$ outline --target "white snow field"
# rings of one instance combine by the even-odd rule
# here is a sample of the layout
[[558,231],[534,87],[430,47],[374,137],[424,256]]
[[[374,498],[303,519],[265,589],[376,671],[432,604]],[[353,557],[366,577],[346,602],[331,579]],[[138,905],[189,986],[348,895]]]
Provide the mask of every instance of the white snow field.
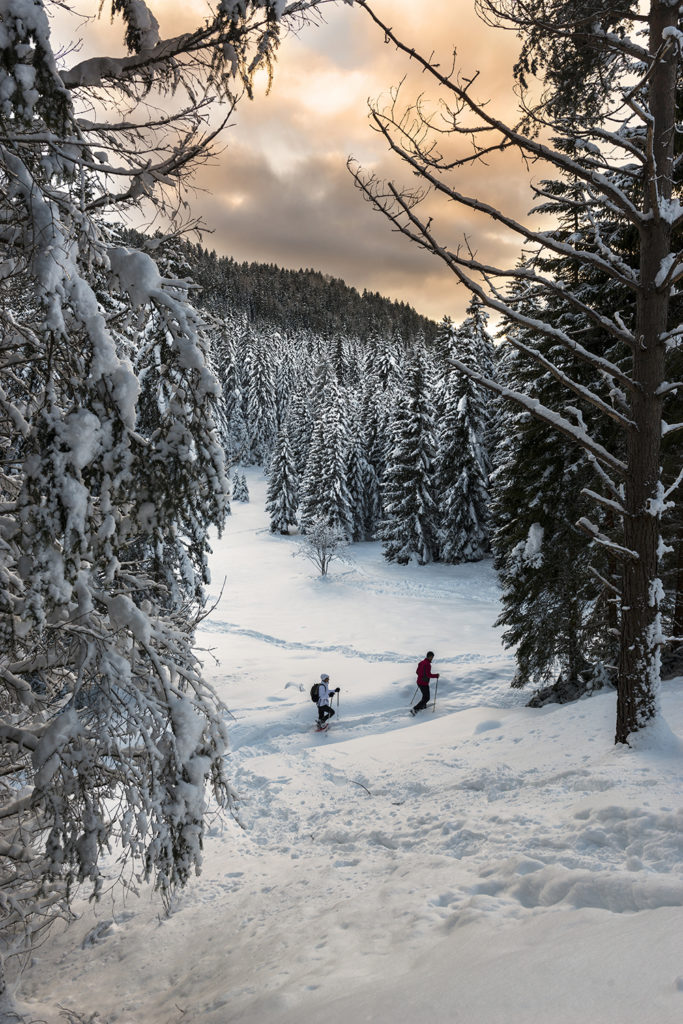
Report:
[[[376,543],[353,547],[351,564],[334,563],[328,579],[319,579],[309,561],[292,557],[298,538],[272,536],[263,510],[265,485],[259,472],[247,470],[251,504],[234,504],[226,536],[214,546],[214,593],[225,587],[200,639],[220,661],[207,660],[207,672],[233,714],[229,770],[240,799],[239,820],[216,821],[206,841],[203,873],[180,894],[169,918],[146,889],[140,899],[109,896],[94,908],[79,903],[80,919],[41,948],[23,980],[22,997],[36,1020],[57,1024],[64,1006],[99,1024],[349,1024],[353,1022],[456,1024],[681,1024],[683,1010],[683,679],[663,684],[663,719],[634,750],[614,748],[615,694],[610,692],[570,706],[527,709],[528,695],[509,689],[513,661],[500,645],[497,583],[490,563],[459,567],[388,565]],[[414,719],[407,713],[415,687],[415,665],[430,647],[436,654],[432,669],[441,673],[436,706]],[[316,734],[309,688],[324,670],[341,689],[341,702],[328,733]]]

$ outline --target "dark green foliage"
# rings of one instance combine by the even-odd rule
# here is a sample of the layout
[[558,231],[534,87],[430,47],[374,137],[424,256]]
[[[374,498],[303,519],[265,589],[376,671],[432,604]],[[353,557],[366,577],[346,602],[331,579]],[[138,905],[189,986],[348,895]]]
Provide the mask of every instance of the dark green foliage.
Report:
[[347,397],[336,381],[332,379],[324,389],[317,420],[314,427],[308,459],[302,485],[301,522],[304,533],[316,520],[338,530],[348,539],[352,536],[354,519],[347,479],[348,458],[350,441],[348,419],[346,409]]
[[[513,685],[546,685],[559,677],[572,686],[592,663],[615,664],[618,609],[610,585],[617,584],[617,567],[604,548],[592,544],[576,525],[585,515],[605,529],[605,518],[581,491],[586,487],[598,492],[601,486],[592,463],[572,442],[505,399],[497,401],[491,489],[492,544],[495,564],[501,580],[503,610],[499,620],[506,644],[515,650],[517,670]],[[539,373],[537,362],[524,353],[504,345],[497,369],[499,382],[514,390],[522,390],[549,409],[566,410],[568,399],[563,387],[549,372]],[[556,365],[577,380],[589,381],[590,373],[563,348],[509,323],[505,329],[513,343],[531,344]],[[569,328],[573,318],[575,331],[582,322],[555,302],[554,314],[550,314],[548,297],[539,292],[527,301],[536,313],[545,306],[544,315]],[[598,421],[592,424],[597,433],[608,428]],[[590,421],[596,420],[588,408],[582,413]]]
[[462,325],[456,330],[447,317],[440,326],[439,345],[444,365],[444,372],[438,389],[437,406],[439,413],[436,468],[437,480],[439,559],[451,563],[481,560],[489,551],[488,477],[489,473],[489,393],[467,376],[449,365],[449,357],[456,356],[474,370],[492,377],[494,373],[493,345],[486,328],[487,316],[479,300],[473,297]]
[[287,534],[290,526],[296,525],[297,519],[298,497],[298,480],[292,451],[286,425],[282,425],[270,464],[266,509],[270,515],[271,531]]
[[384,517],[379,534],[386,559],[404,564],[414,558],[420,564],[430,563],[438,556],[437,524],[434,498],[436,445],[434,435],[434,410],[431,388],[423,354],[417,349],[406,368],[404,385],[397,397],[391,435],[392,439],[384,488]]
[[390,337],[397,335],[403,340],[423,334],[428,341],[435,337],[436,324],[418,314],[408,304],[389,300],[374,292],[359,292],[342,281],[314,270],[294,270],[281,268],[273,264],[240,263],[229,257],[221,257],[196,245],[192,258],[194,278],[203,289],[202,302],[215,312],[242,310],[251,322],[258,325],[280,325],[291,331],[307,329],[324,338],[353,336],[365,341],[374,337]]

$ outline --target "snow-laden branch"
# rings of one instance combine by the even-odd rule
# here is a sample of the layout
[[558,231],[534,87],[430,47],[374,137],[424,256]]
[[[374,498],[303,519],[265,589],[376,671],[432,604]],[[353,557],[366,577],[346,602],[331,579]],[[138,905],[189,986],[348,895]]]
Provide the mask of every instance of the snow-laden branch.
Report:
[[587,567],[592,576],[596,579],[607,589],[620,598],[622,595],[620,589],[602,575],[594,566],[589,564]]
[[610,553],[622,560],[638,561],[639,557],[638,553],[623,546],[616,543],[602,533],[597,526],[590,521],[587,517],[583,517],[577,521],[576,526],[585,533],[596,543],[610,551]]
[[20,676],[10,671],[8,667],[0,664],[0,678],[8,689],[13,692],[17,700],[25,707],[32,708],[38,704],[38,698],[27,681]]
[[623,517],[627,514],[622,502],[610,499],[602,495],[587,487],[582,489],[581,493],[585,495],[603,507],[617,514],[618,516]]
[[34,730],[29,730],[18,727],[5,724],[0,724],[0,743],[11,743],[19,748],[32,751],[36,749],[38,742],[38,736],[41,730],[39,728],[38,733]]
[[619,484],[608,474],[606,470],[593,456],[589,454],[588,459],[594,471],[617,502],[622,505],[623,499],[623,485]]
[[586,430],[545,406],[540,402],[521,392],[511,389],[473,369],[470,365],[452,356],[447,360],[461,372],[486,388],[522,407],[535,418],[549,425],[572,440],[621,477],[625,475],[626,465],[591,437]]
[[[103,55],[86,59],[61,72],[62,83],[69,89],[98,88],[112,82],[123,83],[139,76],[152,77],[156,71],[174,65],[179,69],[184,59],[191,58],[196,59],[206,52],[210,58],[212,52],[224,48],[226,56],[233,52],[232,75],[236,73],[237,54],[234,48],[239,33],[236,18],[224,17],[227,12],[227,4],[220,4],[218,14],[199,30],[160,40],[157,33],[148,32],[138,52],[121,57]],[[277,0],[256,3],[248,13],[244,3],[234,5],[234,15],[241,14],[245,20],[241,31],[255,36],[268,30],[306,16],[332,0],[296,0],[285,5]],[[275,14],[276,27],[269,24],[267,7]],[[252,16],[259,7],[263,12],[257,17]],[[349,5],[355,0],[343,0]],[[246,20],[248,15],[252,15],[251,21]]]
[[524,353],[546,370],[561,384],[625,429],[631,429],[635,428],[634,422],[621,414],[598,395],[590,389],[575,381],[538,350],[522,342],[512,333],[507,339],[508,343],[519,351]]
[[5,819],[17,816],[28,810],[31,806],[33,793],[29,793],[8,802],[0,807],[0,819]]
[[678,488],[683,480],[683,467],[674,481],[667,489],[664,494],[664,500],[668,499]]
[[8,860],[28,863],[34,858],[25,844],[17,842],[13,843],[8,843],[4,841],[0,841],[0,858],[5,858]]
[[671,253],[663,260],[658,273],[655,279],[655,286],[660,289],[669,289],[674,284],[683,278],[683,253],[679,252],[677,253]]
[[668,382],[660,386],[657,390],[656,395],[662,397],[668,395],[677,393],[679,391],[683,391],[683,381],[679,381],[677,382]]
[[186,54],[194,53],[207,47],[211,38],[211,32],[203,31],[195,33],[187,33],[158,42],[155,46],[144,49],[138,53],[122,57],[97,56],[86,59],[60,73],[63,84],[69,89],[99,87],[109,80],[120,82],[140,71],[158,65],[163,65]]

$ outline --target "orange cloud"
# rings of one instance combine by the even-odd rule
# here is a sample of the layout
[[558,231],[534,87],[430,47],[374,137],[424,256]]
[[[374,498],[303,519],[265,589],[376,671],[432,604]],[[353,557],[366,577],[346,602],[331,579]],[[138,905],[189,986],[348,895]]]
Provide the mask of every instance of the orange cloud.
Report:
[[[348,283],[411,302],[419,311],[438,319],[447,314],[460,319],[470,297],[444,265],[392,230],[390,223],[364,202],[344,167],[348,154],[379,175],[414,185],[409,169],[392,159],[385,142],[369,129],[367,99],[388,99],[389,89],[406,76],[403,88],[408,96],[424,92],[429,83],[392,46],[388,46],[364,13],[344,5],[329,9],[324,26],[308,28],[282,45],[272,92],[240,107],[222,165],[240,177],[246,174],[250,200],[236,208],[218,191],[198,204],[206,220],[215,230],[211,245],[240,259],[273,260],[291,267],[312,266],[345,279]],[[515,107],[511,70],[519,46],[513,36],[484,27],[474,14],[473,5],[445,0],[377,0],[376,8],[411,45],[436,58],[443,67],[450,66],[454,46],[468,76],[480,69],[480,99],[492,97],[499,114],[509,116]],[[464,192],[492,200],[504,194],[514,215],[524,217],[530,205],[526,172],[517,158],[506,156],[483,168],[469,168],[460,173],[457,186]],[[465,234],[485,259],[515,264],[516,246],[496,233],[487,222],[454,206],[433,205],[444,239],[455,249]],[[215,171],[202,180],[209,189],[215,189]]]
[[[409,169],[392,159],[385,142],[368,128],[368,98],[380,101],[405,75],[404,92],[413,97],[424,91],[429,102],[429,79],[387,43],[363,11],[341,3],[324,5],[322,23],[285,38],[280,49],[272,90],[240,105],[225,137],[226,147],[214,164],[200,169],[196,179],[200,192],[190,199],[194,214],[201,214],[212,233],[205,238],[208,246],[240,260],[262,260],[290,267],[308,266],[345,279],[348,283],[410,302],[421,312],[439,319],[446,313],[459,320],[470,297],[443,265],[391,230],[391,225],[362,199],[345,167],[349,154],[378,175],[414,185]],[[476,19],[473,3],[456,0],[375,0],[375,9],[412,46],[450,69],[454,47],[465,75],[480,71],[475,87],[479,99],[491,98],[494,110],[509,117],[515,106],[511,70],[520,44],[513,34],[492,30]],[[512,213],[523,218],[531,204],[526,174],[518,158],[505,155],[483,167],[462,169],[458,177],[459,190],[490,200],[504,200]],[[432,208],[443,240],[455,249],[465,234],[485,259],[515,263],[516,251],[509,239],[502,238],[490,224],[457,207],[439,203]],[[166,36],[182,31],[204,16],[209,6],[202,0],[148,0]],[[115,50],[121,33],[106,17],[84,28],[84,48],[99,53]]]

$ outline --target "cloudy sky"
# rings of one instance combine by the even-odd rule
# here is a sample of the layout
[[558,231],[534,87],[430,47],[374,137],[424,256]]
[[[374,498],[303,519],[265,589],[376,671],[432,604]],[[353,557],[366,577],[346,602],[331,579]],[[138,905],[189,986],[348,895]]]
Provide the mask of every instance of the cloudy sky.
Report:
[[[418,311],[438,319],[447,314],[459,320],[470,297],[442,264],[393,231],[388,221],[363,201],[345,165],[350,155],[378,175],[411,185],[415,179],[388,154],[386,145],[368,126],[368,100],[380,100],[408,73],[404,92],[413,96],[428,86],[424,75],[417,77],[361,10],[340,2],[326,5],[324,23],[287,38],[281,47],[273,85],[267,96],[262,84],[253,102],[244,101],[238,108],[219,160],[203,170],[198,183],[203,190],[190,199],[193,212],[201,215],[212,234],[205,236],[206,246],[241,260],[267,261],[291,268],[311,267],[344,279],[347,283],[410,302]],[[519,46],[513,34],[487,28],[475,17],[473,0],[376,0],[374,7],[409,44],[449,66],[454,46],[459,64],[468,76],[478,70],[478,99],[490,98],[497,111],[512,107],[511,68]],[[483,199],[497,200],[504,194],[508,210],[522,216],[530,206],[525,173],[519,162],[509,157],[485,167],[460,173],[458,188]],[[482,255],[515,261],[516,249],[497,236],[489,224],[441,203],[435,211],[442,239],[454,248],[465,236]],[[203,0],[147,0],[160,22],[162,35],[171,35],[207,8]]]

